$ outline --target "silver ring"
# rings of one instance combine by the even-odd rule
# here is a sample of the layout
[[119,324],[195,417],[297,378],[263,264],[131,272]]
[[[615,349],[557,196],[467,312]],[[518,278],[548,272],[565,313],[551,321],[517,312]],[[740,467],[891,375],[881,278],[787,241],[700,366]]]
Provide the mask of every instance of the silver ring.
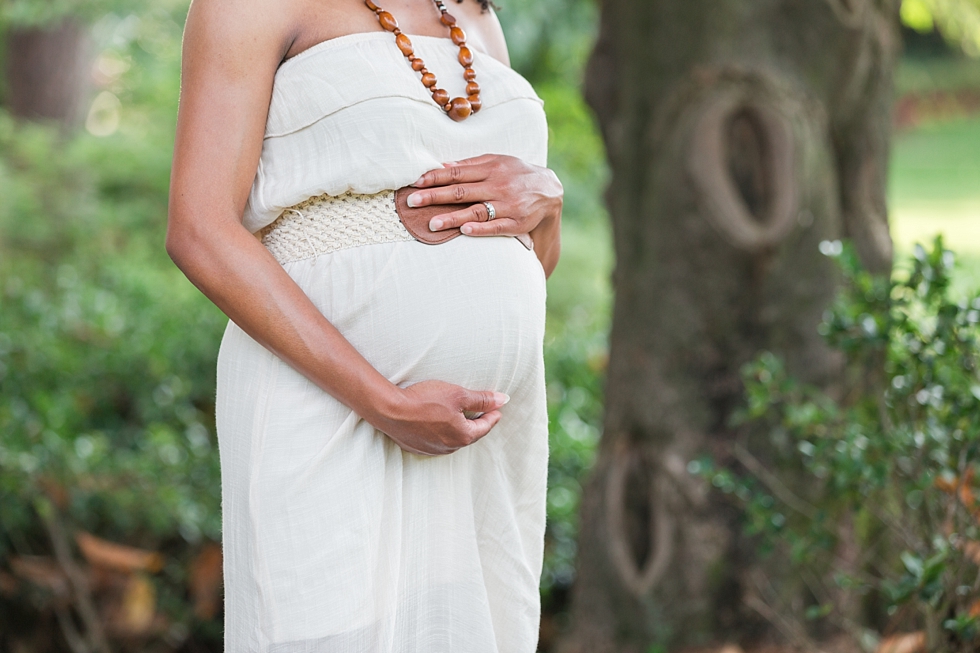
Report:
[[496,216],[494,207],[492,203],[488,201],[483,201],[482,204],[486,207],[488,212],[488,216],[487,221],[494,220]]

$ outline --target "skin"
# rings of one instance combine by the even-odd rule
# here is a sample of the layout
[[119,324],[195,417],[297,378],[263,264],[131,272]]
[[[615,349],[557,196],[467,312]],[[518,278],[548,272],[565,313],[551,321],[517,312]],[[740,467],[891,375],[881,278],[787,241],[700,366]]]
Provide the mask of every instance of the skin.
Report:
[[[171,182],[166,251],[186,276],[245,332],[392,439],[405,451],[423,455],[449,454],[484,437],[499,420],[507,395],[430,380],[402,388],[391,383],[368,363],[314,305],[259,241],[242,226],[241,218],[258,165],[275,72],[285,60],[322,41],[351,33],[381,30],[376,17],[358,0],[193,0],[184,33],[181,89]],[[532,234],[540,264],[549,276],[558,261],[562,187],[552,171],[506,156],[489,154],[431,170],[416,182],[415,205],[492,201],[498,217],[489,223],[484,205],[436,217],[430,227],[436,230],[460,226],[469,236]],[[469,46],[509,64],[503,35],[493,12],[482,12],[478,3],[468,0],[462,4],[450,3],[450,10],[467,32]],[[433,3],[419,0],[386,0],[382,6],[396,16],[404,33],[446,37]],[[471,411],[483,416],[468,420],[463,413]]]

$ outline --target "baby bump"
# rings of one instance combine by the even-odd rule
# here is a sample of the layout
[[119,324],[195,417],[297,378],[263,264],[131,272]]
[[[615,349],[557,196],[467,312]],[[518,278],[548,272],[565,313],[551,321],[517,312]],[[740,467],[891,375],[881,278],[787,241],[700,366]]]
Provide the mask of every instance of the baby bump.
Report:
[[323,313],[374,367],[396,384],[405,385],[428,379],[437,379],[477,389],[492,389],[505,392],[518,391],[529,375],[539,375],[545,316],[545,279],[538,259],[513,237],[461,237],[436,246],[410,241],[369,245],[332,252],[314,259],[287,263],[286,269]]

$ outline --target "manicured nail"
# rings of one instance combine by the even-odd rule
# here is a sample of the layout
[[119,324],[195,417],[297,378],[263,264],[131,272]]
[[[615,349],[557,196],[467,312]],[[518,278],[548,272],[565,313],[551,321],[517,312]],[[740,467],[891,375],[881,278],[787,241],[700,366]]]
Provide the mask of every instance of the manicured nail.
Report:
[[509,402],[510,398],[508,394],[496,392],[495,391],[494,396],[495,403],[499,406],[504,405]]
[[417,180],[409,185],[409,186],[414,187],[418,187],[422,184],[424,177],[425,176],[421,177]]
[[418,207],[422,196],[416,193],[414,193],[409,195],[407,199],[407,203],[409,207]]
[[440,230],[443,226],[442,220],[436,219],[431,220],[429,225],[430,231],[436,231]]
[[473,229],[471,225],[468,224],[464,224],[460,229],[463,234],[469,235],[471,234]]

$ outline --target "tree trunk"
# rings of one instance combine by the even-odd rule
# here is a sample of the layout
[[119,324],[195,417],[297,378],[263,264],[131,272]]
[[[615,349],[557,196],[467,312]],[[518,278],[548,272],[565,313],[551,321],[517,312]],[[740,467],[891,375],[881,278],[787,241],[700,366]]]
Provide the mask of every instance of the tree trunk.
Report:
[[61,23],[42,27],[14,27],[5,35],[6,47],[6,78],[5,101],[12,115],[32,120],[51,120],[68,127],[77,126],[83,120],[85,104],[90,86],[91,50],[87,26],[70,19]]
[[583,497],[577,580],[573,591],[572,628],[559,650],[576,653],[647,652],[652,645],[681,646],[721,640],[749,640],[770,632],[769,579],[779,588],[781,570],[763,566],[740,531],[739,516],[687,470],[689,461],[709,452],[725,462],[735,435],[728,418],[741,397],[740,367],[764,348],[784,356],[792,373],[812,383],[830,384],[838,377],[839,362],[817,334],[817,325],[838,284],[833,265],[818,249],[821,241],[850,237],[866,267],[887,274],[893,258],[884,205],[893,69],[898,48],[898,0],[601,0],[601,32],[587,70],[586,95],[600,122],[613,175],[606,198],[613,221],[617,262],[605,424],[598,460]]

